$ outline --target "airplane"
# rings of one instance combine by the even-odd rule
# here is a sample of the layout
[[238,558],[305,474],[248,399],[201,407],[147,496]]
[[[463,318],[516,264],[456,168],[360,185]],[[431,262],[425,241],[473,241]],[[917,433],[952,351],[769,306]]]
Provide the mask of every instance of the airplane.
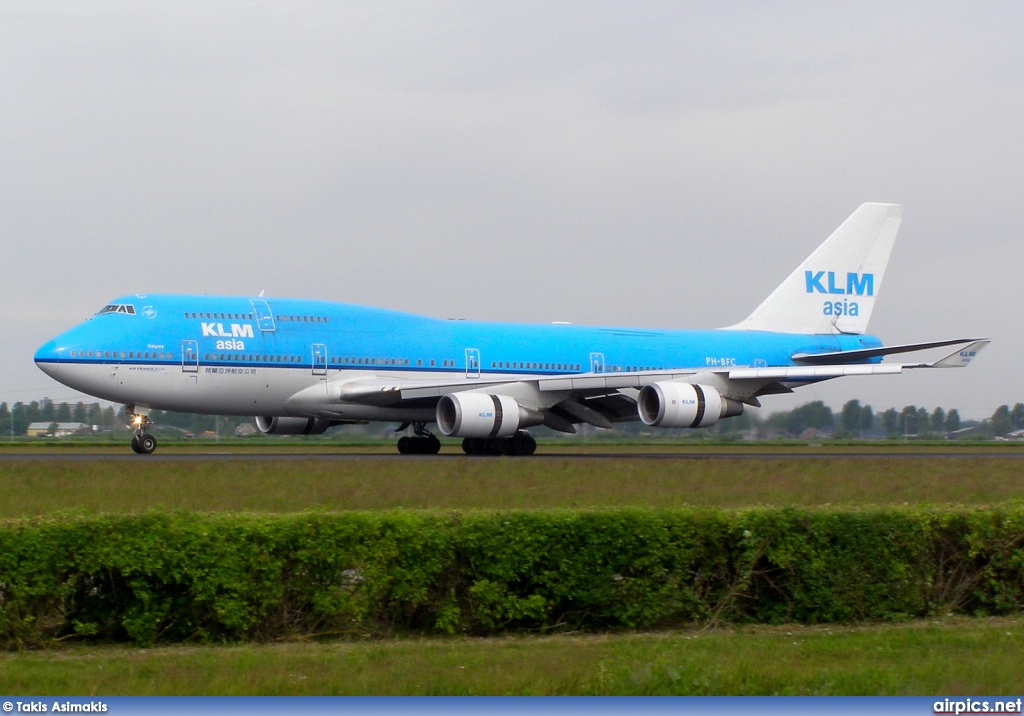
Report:
[[[427,427],[433,423],[445,437],[462,438],[462,450],[469,455],[533,455],[537,442],[525,429],[539,425],[570,434],[582,423],[609,429],[617,422],[638,420],[657,428],[703,428],[761,404],[759,398],[842,376],[897,374],[907,369],[965,367],[990,340],[968,338],[886,346],[866,332],[902,216],[901,204],[862,204],[743,321],[718,330],[668,330],[552,324],[510,324],[438,319],[391,310],[316,300],[165,294],[133,294],[115,299],[92,317],[44,344],[34,356],[38,367],[62,384],[95,397],[125,404],[135,428],[131,446],[138,454],[152,454],[157,442],[148,430],[151,410],[253,416],[260,432],[275,435],[321,434],[332,426],[373,421],[399,422],[400,454],[437,454],[441,442]],[[883,357],[953,345],[962,347],[931,363],[887,363]]]

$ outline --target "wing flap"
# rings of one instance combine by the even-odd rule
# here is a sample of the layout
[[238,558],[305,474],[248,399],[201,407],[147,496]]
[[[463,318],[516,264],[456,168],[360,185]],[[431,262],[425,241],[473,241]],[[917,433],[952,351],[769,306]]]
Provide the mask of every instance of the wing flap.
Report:
[[835,365],[813,366],[798,366],[759,368],[741,368],[729,370],[728,376],[730,380],[771,379],[775,380],[786,379],[821,379],[846,376],[859,375],[897,374],[902,372],[905,366],[901,364],[873,364],[871,365]]

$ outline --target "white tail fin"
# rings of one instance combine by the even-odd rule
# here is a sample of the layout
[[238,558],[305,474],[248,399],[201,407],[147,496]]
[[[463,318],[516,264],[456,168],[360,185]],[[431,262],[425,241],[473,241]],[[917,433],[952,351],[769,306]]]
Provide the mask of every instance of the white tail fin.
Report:
[[895,204],[865,203],[859,207],[780,285],[743,321],[727,329],[814,334],[860,334],[865,332],[881,285],[888,260],[901,220],[903,207]]

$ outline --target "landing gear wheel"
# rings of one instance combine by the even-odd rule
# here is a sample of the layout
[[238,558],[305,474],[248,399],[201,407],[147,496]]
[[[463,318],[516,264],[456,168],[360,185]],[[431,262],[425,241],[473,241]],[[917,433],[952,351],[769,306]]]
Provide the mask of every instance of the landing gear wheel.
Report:
[[424,447],[423,454],[437,455],[442,447],[440,441],[435,435],[431,435],[426,438],[422,438],[424,441]]
[[508,455],[525,456],[533,455],[536,450],[537,444],[535,439],[525,431],[518,431],[509,441]]
[[138,452],[141,454],[152,454],[156,448],[157,442],[153,436],[148,434],[144,434],[138,438]]
[[126,406],[126,410],[132,419],[132,424],[136,428],[131,441],[131,447],[134,452],[138,454],[150,454],[154,452],[157,444],[155,438],[146,432],[147,428],[151,423],[147,413],[135,413],[135,406]]
[[398,440],[397,448],[401,454],[427,455],[435,455],[439,453],[441,446],[440,440],[435,436],[427,431],[422,424],[418,424],[416,428],[416,436],[404,436]]
[[499,456],[507,454],[509,451],[510,443],[509,439],[501,438],[489,438],[485,440],[485,454],[493,456]]
[[489,455],[494,456],[506,455],[515,456],[526,456],[534,454],[536,447],[536,441],[526,431],[518,431],[512,438],[465,438],[462,443],[462,448],[465,454],[475,456]]

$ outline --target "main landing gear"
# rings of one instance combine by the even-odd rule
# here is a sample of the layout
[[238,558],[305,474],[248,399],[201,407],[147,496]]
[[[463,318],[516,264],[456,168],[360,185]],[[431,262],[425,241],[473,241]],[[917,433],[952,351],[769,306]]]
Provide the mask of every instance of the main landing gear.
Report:
[[151,454],[155,451],[157,444],[156,439],[145,430],[151,422],[147,415],[135,414],[132,418],[133,423],[136,427],[136,431],[132,437],[131,446],[132,450],[138,454]]
[[[533,455],[537,446],[535,439],[524,430],[520,430],[511,437],[505,438],[465,438],[461,444],[465,454],[475,456],[526,456]],[[414,436],[404,436],[398,440],[398,449],[401,454],[410,455],[434,455],[439,452],[441,445],[439,439],[427,430],[425,423],[413,423]],[[406,429],[409,424],[403,424],[398,431]]]
[[534,455],[537,445],[536,440],[525,431],[519,430],[510,438],[465,438],[462,443],[462,449],[468,455],[499,455],[522,456]]
[[401,454],[427,455],[435,455],[440,451],[441,445],[439,439],[428,431],[424,423],[413,423],[414,436],[404,436],[399,439],[397,445],[398,449]]

